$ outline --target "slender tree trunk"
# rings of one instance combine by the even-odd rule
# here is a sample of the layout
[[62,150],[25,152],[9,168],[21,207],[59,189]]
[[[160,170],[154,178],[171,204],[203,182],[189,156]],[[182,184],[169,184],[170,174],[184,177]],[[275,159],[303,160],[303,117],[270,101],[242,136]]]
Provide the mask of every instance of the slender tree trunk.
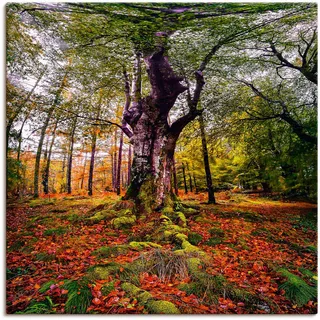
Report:
[[205,130],[204,123],[202,115],[200,115],[199,118],[200,129],[201,133],[202,147],[203,158],[204,162],[206,177],[208,196],[208,203],[212,203],[214,204],[216,203],[214,195],[214,190],[213,190],[211,173],[210,168],[208,153],[207,148],[207,143],[205,134]]
[[38,198],[39,196],[39,179],[40,163],[42,148],[45,136],[45,133],[49,123],[50,119],[55,108],[55,104],[51,106],[47,113],[47,116],[43,125],[41,132],[37,150],[36,157],[34,175],[34,198]]
[[82,175],[80,189],[83,190],[84,186],[84,181],[86,166],[87,157],[87,153],[86,151],[85,156],[84,162]]
[[174,191],[176,196],[178,196],[178,186],[177,177],[176,168],[175,159],[173,159],[173,177]]
[[188,163],[186,163],[186,165],[188,173],[189,179],[189,183],[190,191],[193,192],[193,188],[192,181],[191,173],[190,172]]
[[117,174],[116,185],[116,189],[117,195],[120,195],[121,189],[121,180],[120,182],[121,175],[121,171],[122,157],[123,139],[123,132],[122,130],[120,135],[119,150],[118,160],[117,169]]
[[112,190],[114,190],[115,180],[114,164],[114,153],[112,150],[111,155],[111,165],[112,181]]
[[52,138],[48,153],[48,155],[45,168],[43,174],[43,181],[44,193],[47,194],[49,193],[49,180],[50,168],[52,149],[54,144],[56,133],[57,126],[58,124],[58,120],[57,120],[54,127],[52,134]]
[[[95,156],[96,150],[97,132],[93,130],[92,137],[91,154],[89,171],[88,184],[88,195],[91,196],[93,195],[93,178],[94,170]],[[99,103],[98,101],[96,118],[99,118],[101,110],[102,96],[100,91]]]
[[59,99],[63,89],[66,85],[67,77],[67,72],[66,72],[63,79],[59,89],[57,91],[55,97],[55,99],[52,105],[47,112],[47,116],[41,130],[40,138],[37,150],[36,157],[34,175],[34,198],[38,198],[39,196],[39,179],[40,163],[42,148],[44,140],[45,134],[47,128],[52,115],[56,107],[59,103]]
[[67,157],[67,151],[65,148],[63,155],[62,166],[61,170],[62,176],[62,181],[60,189],[60,193],[62,193],[66,191],[65,176],[66,178],[65,174],[65,170]]
[[47,67],[46,66],[42,72],[41,72],[39,77],[29,93],[27,95],[23,102],[20,104],[18,109],[11,118],[8,119],[8,122],[6,128],[6,154],[8,157],[9,143],[9,139],[11,128],[15,120],[20,113],[23,108],[29,101],[31,97],[38,85],[40,81],[45,73],[47,69]]
[[93,195],[93,180],[94,166],[96,147],[96,143],[97,135],[94,133],[92,137],[91,152],[90,165],[89,170],[88,187],[88,195],[91,196]]
[[116,192],[117,178],[117,130],[116,128],[114,135],[114,146],[115,146],[113,158],[113,168],[114,178],[113,191]]
[[182,170],[184,185],[185,190],[185,194],[188,194],[187,182],[186,181],[185,166],[183,162],[182,164]]
[[193,174],[193,179],[195,188],[195,192],[196,194],[199,193],[199,192],[196,179],[195,174]]
[[77,122],[77,118],[78,117],[74,118],[71,131],[70,140],[70,144],[68,156],[67,175],[67,193],[70,194],[72,193],[72,170],[73,154],[74,142],[74,138],[76,127]]
[[132,151],[131,144],[129,144],[128,153],[128,168],[127,172],[128,172],[127,176],[127,181],[128,185],[130,184],[131,180],[131,173],[132,157]]

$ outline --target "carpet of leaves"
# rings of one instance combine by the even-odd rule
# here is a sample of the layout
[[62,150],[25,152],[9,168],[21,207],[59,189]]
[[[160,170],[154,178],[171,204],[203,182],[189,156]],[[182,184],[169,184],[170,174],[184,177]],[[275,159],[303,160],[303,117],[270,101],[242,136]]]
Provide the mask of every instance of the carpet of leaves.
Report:
[[[232,284],[264,299],[269,299],[276,308],[277,313],[303,314],[316,312],[317,303],[311,301],[300,308],[285,298],[284,292],[278,291],[279,274],[274,270],[282,266],[299,275],[299,268],[305,268],[316,273],[317,263],[316,254],[303,249],[317,244],[317,231],[295,225],[297,219],[316,208],[315,204],[303,202],[287,202],[275,201],[252,195],[229,195],[223,192],[217,195],[218,205],[204,205],[205,194],[180,195],[184,201],[200,204],[203,220],[189,219],[188,224],[191,232],[195,232],[201,235],[203,240],[197,245],[212,258],[212,262],[205,272],[214,275],[222,275]],[[118,199],[110,193],[93,197],[58,197],[54,199],[41,198],[38,205],[32,207],[28,201],[9,202],[7,209],[7,273],[7,313],[14,313],[25,309],[32,300],[42,301],[47,294],[54,300],[56,313],[65,313],[66,291],[62,288],[64,281],[71,279],[76,280],[84,276],[90,266],[107,262],[130,263],[140,256],[142,252],[130,251],[127,254],[105,259],[91,253],[102,246],[122,244],[128,243],[130,233],[117,230],[115,234],[107,220],[90,226],[84,222],[86,217],[90,216],[89,210],[108,199],[110,201]],[[215,304],[207,303],[205,297],[190,295],[178,288],[179,284],[191,282],[189,278],[183,279],[176,277],[163,281],[154,274],[144,272],[139,275],[141,289],[149,291],[154,298],[170,301],[176,305],[182,313],[196,314],[221,313],[248,313],[247,305],[243,302],[235,302],[221,295]],[[87,313],[119,314],[124,313],[148,313],[134,297],[128,297],[121,288],[121,280],[109,278],[89,284],[93,297]],[[211,235],[209,231],[212,227],[218,228],[224,232],[223,241],[214,245],[207,245]],[[115,281],[114,288],[108,295],[104,296],[101,291],[101,286],[113,280]],[[39,294],[39,287],[50,280],[55,280],[55,284],[44,294]],[[246,218],[245,212],[256,214],[252,220]],[[173,248],[168,244],[167,249]],[[77,217],[76,222],[72,218]]]

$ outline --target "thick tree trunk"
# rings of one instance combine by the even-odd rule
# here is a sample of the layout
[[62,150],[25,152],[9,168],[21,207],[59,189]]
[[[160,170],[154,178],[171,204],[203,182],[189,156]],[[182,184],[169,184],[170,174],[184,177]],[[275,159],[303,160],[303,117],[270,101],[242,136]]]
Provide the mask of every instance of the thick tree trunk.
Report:
[[214,195],[214,190],[213,190],[211,173],[210,168],[208,153],[207,148],[207,143],[205,133],[204,123],[202,115],[200,115],[199,118],[200,129],[201,133],[202,147],[203,157],[206,175],[207,188],[208,194],[208,203],[212,203],[214,204],[216,203]]
[[149,211],[160,209],[167,205],[172,197],[171,184],[171,180],[173,165],[173,158],[175,146],[177,138],[168,133],[165,123],[161,125],[151,125],[146,117],[139,127],[139,133],[134,136],[133,143],[134,155],[131,176],[131,182],[124,199],[136,199],[142,206],[144,210]]
[[70,138],[70,145],[68,157],[67,176],[67,193],[70,194],[72,193],[72,165],[73,157],[74,139],[75,131],[76,129],[77,117],[76,117],[73,122]]
[[140,86],[133,86],[134,91],[132,95],[132,104],[130,108],[125,108],[124,117],[125,122],[131,127],[132,131],[129,135],[133,148],[133,161],[131,175],[131,183],[123,199],[132,199],[140,208],[143,212],[150,212],[160,210],[165,206],[172,206],[175,197],[172,191],[171,182],[174,160],[174,153],[177,139],[184,127],[198,115],[202,112],[196,109],[197,103],[199,99],[201,90],[204,84],[203,77],[201,72],[196,72],[196,85],[193,98],[188,100],[189,113],[178,119],[172,124],[168,124],[168,115],[178,96],[188,88],[179,83],[184,79],[175,75],[167,59],[168,58],[163,55],[164,51],[162,47],[160,51],[144,58],[147,68],[151,89],[150,95],[140,100]]

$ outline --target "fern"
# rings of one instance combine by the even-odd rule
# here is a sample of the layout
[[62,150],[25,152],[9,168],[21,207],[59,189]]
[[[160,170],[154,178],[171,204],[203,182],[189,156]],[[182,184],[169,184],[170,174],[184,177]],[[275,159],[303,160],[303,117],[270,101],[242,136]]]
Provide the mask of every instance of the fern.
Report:
[[291,273],[285,269],[280,269],[279,272],[288,279],[278,287],[285,291],[285,296],[290,300],[295,303],[299,306],[305,305],[308,301],[313,300],[317,298],[317,288],[309,285],[303,280],[299,277]]
[[38,302],[34,301],[24,310],[22,311],[16,312],[16,314],[51,314],[56,313],[52,308],[55,306],[49,296],[46,296],[46,299],[43,301]]
[[84,279],[80,281],[71,281],[67,283],[64,285],[68,291],[68,298],[65,307],[66,313],[77,314],[82,314],[86,313],[87,307],[91,304],[92,296],[90,288],[88,286],[88,282]]

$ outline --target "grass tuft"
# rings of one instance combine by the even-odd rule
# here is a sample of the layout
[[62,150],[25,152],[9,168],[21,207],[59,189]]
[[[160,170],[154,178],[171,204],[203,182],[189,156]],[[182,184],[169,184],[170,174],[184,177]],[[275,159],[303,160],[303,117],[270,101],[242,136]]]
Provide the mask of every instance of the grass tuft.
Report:
[[54,305],[50,297],[48,296],[47,295],[44,301],[36,302],[38,301],[32,301],[28,307],[25,310],[16,312],[16,314],[52,314],[56,313],[54,309],[52,308],[56,306],[57,305]]
[[279,271],[283,276],[287,278],[287,280],[279,286],[279,289],[285,291],[285,296],[294,303],[296,303],[299,307],[305,304],[311,300],[315,300],[317,297],[317,288],[309,285],[302,279],[296,275],[292,274],[288,270],[284,269],[280,269]]
[[65,309],[66,313],[73,314],[84,314],[91,303],[92,297],[91,291],[89,287],[88,288],[88,283],[89,282],[84,279],[81,280],[68,282],[64,286],[68,291],[68,298],[66,302]]

